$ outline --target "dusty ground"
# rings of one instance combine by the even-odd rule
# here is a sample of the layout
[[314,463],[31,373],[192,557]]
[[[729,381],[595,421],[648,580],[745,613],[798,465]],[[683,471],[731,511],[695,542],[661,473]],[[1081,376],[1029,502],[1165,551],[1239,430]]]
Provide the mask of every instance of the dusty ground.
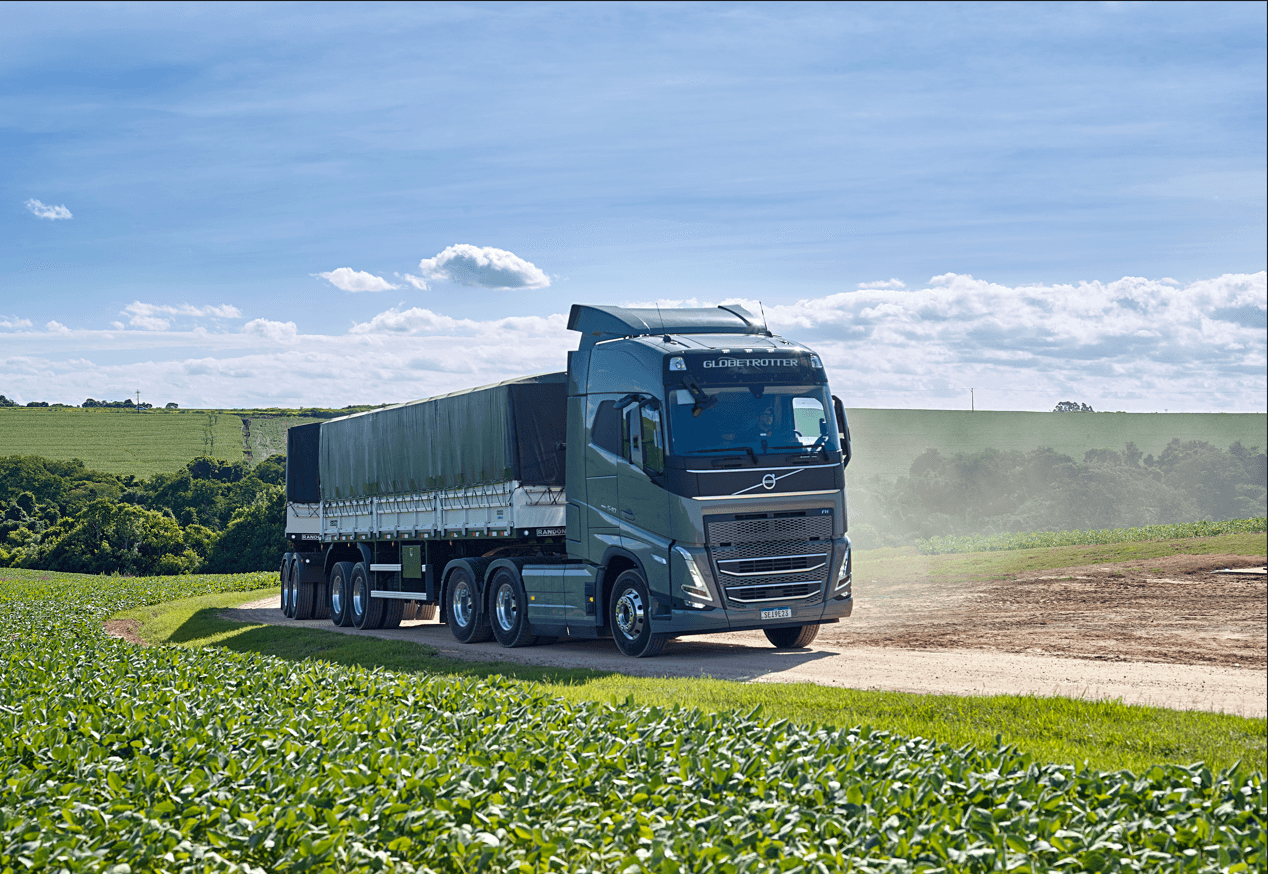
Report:
[[1263,557],[1213,555],[1181,556],[1039,571],[1004,580],[963,585],[940,597],[901,586],[894,592],[880,590],[870,602],[861,596],[854,617],[840,625],[825,627],[817,642],[926,650],[958,648],[1112,661],[1268,668],[1268,585],[1264,574],[1215,573],[1219,570],[1263,568]]
[[[610,640],[560,641],[551,645],[508,650],[494,643],[462,646],[437,622],[410,622],[394,630],[367,632],[335,628],[327,622],[304,623],[310,627],[426,643],[450,658],[587,668],[650,676],[706,676],[752,682],[806,682],[843,687],[946,694],[1022,694],[1061,695],[1264,717],[1268,712],[1268,683],[1264,671],[1268,646],[1268,577],[1263,573],[1215,574],[1224,568],[1263,568],[1263,557],[1206,555],[1173,557],[1018,574],[1013,578],[945,584],[917,574],[901,580],[857,580],[855,616],[826,628],[808,650],[775,652],[759,631],[675,639],[657,659],[633,660],[619,656]],[[227,618],[254,623],[287,624],[274,597],[225,612]]]

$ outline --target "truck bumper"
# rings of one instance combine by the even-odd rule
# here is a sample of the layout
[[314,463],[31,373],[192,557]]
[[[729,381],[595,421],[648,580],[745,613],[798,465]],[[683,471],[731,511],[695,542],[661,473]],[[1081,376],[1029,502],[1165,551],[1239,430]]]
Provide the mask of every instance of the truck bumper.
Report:
[[775,606],[791,610],[791,617],[777,620],[762,620],[760,607],[704,610],[695,609],[673,610],[669,622],[657,621],[654,626],[655,632],[682,635],[758,629],[772,627],[784,627],[835,622],[852,614],[853,598],[849,597],[810,604],[798,605],[780,604]]

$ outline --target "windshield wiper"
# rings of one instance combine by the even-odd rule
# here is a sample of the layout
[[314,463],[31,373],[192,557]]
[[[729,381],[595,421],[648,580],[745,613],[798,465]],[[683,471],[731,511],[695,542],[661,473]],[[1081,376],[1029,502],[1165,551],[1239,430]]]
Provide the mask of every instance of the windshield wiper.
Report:
[[741,451],[746,452],[755,466],[757,463],[757,458],[754,451],[751,447],[746,446],[742,447],[723,447],[707,449],[698,449],[690,450],[690,454],[700,454],[722,452],[727,452],[735,454],[739,454]]

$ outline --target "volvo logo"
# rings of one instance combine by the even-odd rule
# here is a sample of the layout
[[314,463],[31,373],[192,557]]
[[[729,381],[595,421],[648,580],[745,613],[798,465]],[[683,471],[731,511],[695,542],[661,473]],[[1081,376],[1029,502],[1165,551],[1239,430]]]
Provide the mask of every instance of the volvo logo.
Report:
[[762,480],[762,485],[768,490],[772,490],[776,484],[776,478],[773,474],[767,473]]

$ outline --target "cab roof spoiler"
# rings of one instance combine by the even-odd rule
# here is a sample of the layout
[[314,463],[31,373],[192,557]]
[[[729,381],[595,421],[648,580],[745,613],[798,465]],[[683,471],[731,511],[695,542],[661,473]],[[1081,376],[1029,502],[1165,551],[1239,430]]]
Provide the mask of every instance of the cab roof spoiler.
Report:
[[580,348],[586,349],[601,341],[629,337],[667,334],[726,334],[771,335],[766,326],[742,306],[731,305],[714,308],[631,308],[574,304],[571,308],[567,328],[582,333]]

